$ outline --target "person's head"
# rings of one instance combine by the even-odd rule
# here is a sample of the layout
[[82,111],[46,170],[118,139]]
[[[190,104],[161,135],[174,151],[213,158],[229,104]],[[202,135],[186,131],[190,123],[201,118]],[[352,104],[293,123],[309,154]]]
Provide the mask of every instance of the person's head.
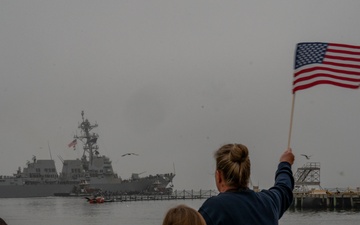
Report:
[[166,214],[164,219],[162,225],[206,225],[205,221],[202,217],[200,213],[199,213],[194,209],[185,205],[182,204],[170,209]]
[[0,220],[0,225],[7,225],[7,224],[1,217]]
[[250,167],[251,165],[249,157],[249,153],[247,147],[241,144],[226,144],[216,151],[214,155],[216,162],[216,173],[215,175],[217,188],[221,192],[225,191],[230,188],[233,189],[243,188],[247,188],[249,183],[250,177]]

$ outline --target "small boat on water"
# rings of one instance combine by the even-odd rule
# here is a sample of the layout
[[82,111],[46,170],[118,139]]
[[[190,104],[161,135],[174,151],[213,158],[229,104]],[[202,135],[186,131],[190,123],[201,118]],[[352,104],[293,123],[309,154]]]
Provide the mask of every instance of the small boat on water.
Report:
[[101,191],[94,193],[91,196],[87,197],[85,196],[84,198],[91,204],[100,203],[115,202],[116,200],[117,199],[113,196],[106,195],[106,193],[102,193]]
[[90,204],[94,204],[103,203],[105,202],[105,198],[102,196],[99,196],[95,197],[91,197],[93,198],[85,197]]
[[[19,167],[16,173],[11,176],[0,176],[0,198],[9,198],[40,197],[55,196],[88,195],[97,190],[101,190],[115,195],[124,193],[133,194],[168,194],[172,192],[172,181],[175,175],[174,173],[170,173],[141,176],[141,173],[133,173],[130,179],[123,179],[113,171],[112,162],[108,157],[100,154],[99,147],[97,143],[99,135],[92,131],[99,125],[90,123],[88,119],[84,118],[84,111],[81,112],[82,121],[79,125],[80,135],[75,135],[73,140],[67,147],[74,147],[80,142],[83,146],[83,154],[81,159],[76,159],[64,160],[59,157],[63,165],[61,173],[58,173],[53,159],[38,159],[34,156],[32,160],[27,163],[23,170]],[[85,190],[87,184],[92,188]]]

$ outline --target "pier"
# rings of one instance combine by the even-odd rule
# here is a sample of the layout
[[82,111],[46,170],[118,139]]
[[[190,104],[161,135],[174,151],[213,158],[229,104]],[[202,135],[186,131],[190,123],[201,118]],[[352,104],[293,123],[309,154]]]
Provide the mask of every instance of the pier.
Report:
[[[293,203],[289,208],[306,209],[322,208],[339,209],[360,208],[360,192],[359,188],[355,190],[346,189],[346,190],[337,189],[331,190],[313,190],[309,192],[294,192],[294,199]],[[123,194],[112,196],[107,197],[112,198],[116,201],[123,202],[138,201],[179,200],[206,199],[217,195],[219,192],[215,190],[202,190],[198,191],[190,190],[176,190],[171,194]]]
[[109,199],[113,199],[116,201],[147,201],[166,200],[184,200],[201,199],[205,199],[209,198],[218,194],[218,191],[212,190],[201,190],[197,191],[191,190],[176,190],[172,192],[174,193],[168,194],[121,194],[109,196],[104,196]]
[[340,191],[332,192],[325,190],[315,190],[309,193],[294,193],[294,201],[291,207],[304,209],[309,208],[336,208],[340,209],[349,208],[360,208],[360,193],[358,190],[354,190]]
[[320,186],[320,162],[309,162],[302,167],[297,169],[296,173],[294,175],[295,184],[294,195],[294,199],[293,203],[291,207],[304,209],[319,208],[360,208],[360,188],[352,189],[348,188],[344,189],[339,188],[329,189],[325,189]]

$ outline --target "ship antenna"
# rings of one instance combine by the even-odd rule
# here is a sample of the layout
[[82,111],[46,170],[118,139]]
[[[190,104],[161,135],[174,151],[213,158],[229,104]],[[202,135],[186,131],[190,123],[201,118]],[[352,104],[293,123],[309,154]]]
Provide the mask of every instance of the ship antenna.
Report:
[[89,161],[92,165],[94,154],[97,156],[99,154],[98,151],[98,147],[96,143],[99,136],[98,134],[92,133],[91,135],[90,131],[98,126],[96,122],[93,126],[88,120],[89,119],[84,119],[84,113],[83,109],[81,113],[83,122],[79,124],[78,128],[80,129],[81,135],[82,136],[79,136],[75,135],[74,138],[82,141],[84,145],[83,147],[84,153],[83,151],[83,156],[84,158],[87,151],[89,154]]
[[52,161],[52,156],[50,148],[49,141],[47,141],[48,143],[48,149],[50,154],[50,158]]

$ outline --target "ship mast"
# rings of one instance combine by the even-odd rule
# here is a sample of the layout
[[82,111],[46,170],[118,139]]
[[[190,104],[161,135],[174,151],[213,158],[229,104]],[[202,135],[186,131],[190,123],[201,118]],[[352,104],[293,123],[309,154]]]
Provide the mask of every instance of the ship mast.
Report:
[[83,150],[84,150],[82,158],[85,162],[86,158],[86,151],[89,155],[89,160],[90,164],[92,164],[94,155],[99,155],[97,141],[99,135],[95,133],[90,133],[90,131],[94,128],[98,127],[98,123],[97,125],[96,123],[92,125],[88,120],[89,119],[84,119],[84,111],[81,112],[82,117],[82,121],[78,127],[81,132],[81,136],[75,135],[74,138],[79,140],[84,143],[83,144]]

